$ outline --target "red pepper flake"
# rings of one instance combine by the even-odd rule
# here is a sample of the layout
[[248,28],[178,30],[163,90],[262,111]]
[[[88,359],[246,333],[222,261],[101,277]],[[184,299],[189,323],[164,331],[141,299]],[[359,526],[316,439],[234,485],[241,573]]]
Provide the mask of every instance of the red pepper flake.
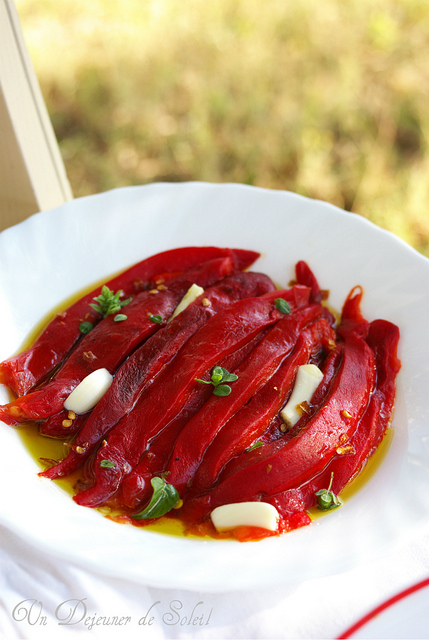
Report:
[[54,459],[43,457],[41,457],[40,460],[42,462],[50,467],[51,467],[56,465],[58,461]]
[[93,362],[98,357],[91,351],[87,351],[82,354],[84,360],[89,363]]
[[344,418],[348,419],[352,418],[352,416],[349,411],[345,410],[343,410],[342,412],[341,410],[341,414]]
[[202,300],[202,306],[206,307],[210,307],[211,305],[211,303],[209,299],[205,298],[203,299]]
[[330,293],[330,290],[326,289],[320,291],[321,295],[321,297],[322,301],[326,301],[329,297]]
[[73,411],[69,410],[67,414],[67,419],[65,419],[62,421],[62,425],[64,428],[68,428],[72,426],[73,422],[74,421],[76,417],[76,413]]
[[67,315],[67,311],[64,310],[64,311],[59,312],[57,315],[58,318],[65,318]]
[[135,291],[144,291],[148,289],[149,287],[149,283],[147,280],[143,280],[139,278],[138,278],[133,281],[133,287]]
[[342,455],[348,455],[355,454],[356,452],[353,446],[354,445],[349,444],[349,445],[339,447],[336,449],[336,453],[341,456]]
[[306,401],[304,401],[296,406],[296,409],[298,413],[302,416],[310,413],[310,407],[308,402]]
[[158,286],[156,287],[158,291],[162,291],[167,289],[167,287],[163,284],[158,284],[160,285],[156,285]]
[[272,464],[268,464],[266,467],[266,473],[269,474],[271,472],[272,468]]
[[157,294],[160,292],[156,289],[152,289],[148,291],[150,292],[148,293],[153,294]]

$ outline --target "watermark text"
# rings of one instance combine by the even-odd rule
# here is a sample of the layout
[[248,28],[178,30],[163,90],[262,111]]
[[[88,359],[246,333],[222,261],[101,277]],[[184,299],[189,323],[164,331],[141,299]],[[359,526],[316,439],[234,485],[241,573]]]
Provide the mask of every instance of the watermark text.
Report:
[[203,600],[199,601],[194,604],[185,606],[181,600],[175,599],[165,603],[159,600],[154,602],[148,607],[142,610],[142,615],[105,615],[89,610],[86,598],[78,599],[71,599],[60,602],[56,607],[53,615],[46,612],[42,601],[35,599],[28,598],[16,604],[11,613],[13,620],[24,625],[35,626],[44,626],[53,625],[78,627],[90,631],[95,627],[111,626],[120,627],[134,626],[143,627],[159,624],[167,626],[196,626],[209,626],[213,611]]

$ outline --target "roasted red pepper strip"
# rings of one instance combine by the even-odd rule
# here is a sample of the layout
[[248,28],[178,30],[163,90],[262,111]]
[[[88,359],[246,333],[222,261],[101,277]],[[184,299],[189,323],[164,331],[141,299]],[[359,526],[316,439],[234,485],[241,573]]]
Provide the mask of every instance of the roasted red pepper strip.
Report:
[[321,302],[323,296],[318,282],[315,276],[305,261],[300,261],[295,265],[296,281],[300,284],[309,287],[311,290],[311,299],[316,302]]
[[328,487],[333,473],[332,491],[337,495],[352,480],[358,475],[370,457],[376,450],[384,436],[392,417],[396,389],[395,380],[400,367],[400,362],[397,357],[397,349],[399,338],[399,328],[386,320],[375,320],[369,326],[367,341],[375,355],[376,385],[365,411],[352,437],[343,447],[344,451],[337,454],[322,472],[304,484],[268,499],[278,510],[284,519],[289,521],[296,512],[308,510],[316,505],[316,491]]
[[[239,377],[232,385],[232,393],[223,399],[213,396],[185,427],[179,436],[172,452],[170,463],[167,468],[169,481],[176,489],[181,497],[189,484],[202,460],[204,453],[216,435],[230,418],[250,400],[254,395],[273,375],[282,361],[293,348],[302,330],[310,323],[322,316],[324,310],[321,305],[312,305],[292,313],[281,320],[270,330],[244,363],[233,372]],[[334,339],[335,335],[331,333],[331,338]]]
[[[195,398],[190,400],[184,408],[162,431],[151,443],[147,453],[133,470],[125,476],[120,487],[119,494],[115,498],[115,502],[119,505],[133,508],[139,503],[150,497],[151,488],[150,479],[155,475],[159,475],[166,472],[166,465],[171,454],[172,448],[179,434],[185,425],[204,404],[201,398],[207,399],[208,395],[203,393],[203,388],[197,389],[195,391]],[[235,371],[240,362],[245,360],[245,352],[253,354],[262,339],[260,335],[254,345],[250,343],[240,350],[244,353],[235,353],[219,364],[229,371]],[[292,306],[302,307],[308,303],[310,291],[307,287],[296,285],[289,291],[288,298]],[[323,313],[333,322],[333,319],[329,312],[315,304],[309,311],[300,310],[301,323],[304,324],[304,320],[307,314],[307,320]]]
[[[301,331],[292,352],[284,360],[276,372],[252,398],[250,402],[241,408],[226,424],[211,442],[199,466],[193,481],[191,492],[194,495],[210,490],[214,485],[224,466],[233,458],[245,452],[255,441],[261,438],[273,419],[285,404],[290,394],[298,367],[307,363],[314,352],[323,348],[330,349],[335,339],[335,333],[326,320],[322,318]],[[170,476],[169,480],[175,486],[174,482]]]
[[52,438],[58,438],[65,439],[70,438],[79,432],[84,426],[91,412],[70,417],[70,412],[64,409],[48,418],[46,421],[39,423],[38,428],[40,435]]
[[363,316],[361,312],[361,303],[363,295],[363,290],[361,286],[356,286],[350,292],[343,306],[341,316],[341,322],[338,328],[339,335],[342,335],[346,332],[353,332],[361,337],[366,338],[368,331],[369,323]]
[[[191,338],[173,361],[160,374],[156,382],[139,399],[133,411],[123,418],[110,433],[105,446],[101,447],[95,459],[94,469],[96,480],[95,486],[74,497],[79,504],[92,507],[102,504],[117,490],[122,479],[138,462],[148,443],[181,409],[192,391],[199,383],[194,379],[199,378],[228,355],[248,342],[262,330],[278,321],[282,315],[276,308],[274,302],[275,298],[290,297],[290,291],[276,291],[265,296],[239,301],[220,311]],[[102,459],[107,459],[116,464],[108,468],[99,466]]]
[[[124,506],[130,509],[134,510],[138,504],[147,502],[150,498],[152,491],[150,481],[153,476],[165,473],[167,464],[171,455],[172,448],[180,432],[190,419],[201,409],[212,393],[212,389],[207,385],[201,384],[194,388],[182,409],[162,430],[159,434],[151,440],[148,448],[138,464],[130,473],[125,476],[113,501],[116,506]],[[266,330],[258,334],[250,341],[221,361],[219,365],[231,372],[241,365],[257,346],[266,332]]]
[[[218,311],[237,300],[260,295],[276,289],[268,275],[254,273],[239,273],[225,278],[216,285],[207,289],[198,299],[150,338],[127,359],[118,371],[110,388],[94,409],[65,459],[57,465],[39,474],[51,478],[67,475],[81,466],[114,425],[127,413],[131,410],[140,394],[149,386],[160,372],[173,358],[190,337]],[[53,435],[46,426],[41,433],[48,435]],[[67,428],[62,428],[62,436],[67,435]]]
[[[321,369],[323,373],[323,378],[312,397],[311,401],[306,404],[308,409],[293,428],[289,428],[285,430],[285,423],[278,412],[273,418],[265,431],[258,436],[258,442],[267,443],[277,440],[280,436],[286,441],[296,435],[314,413],[316,409],[322,402],[331,384],[331,382],[337,370],[342,354],[342,342],[336,347],[327,354],[324,349],[316,354],[312,354],[310,361]],[[250,446],[254,442],[248,442]],[[328,346],[330,350],[333,345]]]
[[[212,284],[234,271],[235,267],[230,257],[212,260],[173,279],[163,286],[162,290],[157,289],[139,294],[126,307],[126,321],[116,323],[113,315],[108,316],[98,323],[82,340],[66,361],[53,379],[43,388],[21,397],[0,408],[0,419],[9,424],[18,424],[26,420],[41,420],[60,412],[64,402],[73,389],[91,372],[102,367],[113,373],[137,345],[160,328],[173,312],[178,303],[191,285],[195,283],[204,287]],[[160,315],[163,319],[162,323],[153,323],[152,316]]]
[[76,415],[76,417],[71,420],[69,417],[69,412],[63,408],[61,411],[51,416],[38,424],[39,434],[42,436],[53,438],[67,438],[74,436],[80,432],[91,415],[91,411],[84,414]]
[[280,440],[251,451],[239,457],[239,465],[227,465],[221,477],[221,482],[203,498],[207,511],[223,504],[259,499],[263,496],[270,496],[298,485],[320,472],[332,458],[341,442],[351,437],[362,414],[365,409],[374,385],[374,357],[372,351],[364,341],[353,333],[345,335],[343,358],[325,403],[297,436],[284,444]]
[[[99,295],[102,287],[98,287],[62,312],[56,315],[33,345],[19,354],[0,363],[0,383],[7,385],[19,396],[23,395],[47,377],[50,372],[63,360],[81,336],[79,328],[83,320],[95,323],[101,319],[101,315],[88,306],[95,296]],[[219,257],[232,256],[237,270],[245,270],[260,256],[257,252],[238,249],[228,249],[213,247],[185,247],[159,253],[142,261],[105,283],[113,291],[123,290],[126,297],[140,293],[146,282],[163,273],[183,272],[209,260]]]
[[[206,290],[195,303],[191,305],[149,339],[130,356],[119,369],[109,390],[97,406],[96,412],[99,422],[103,427],[97,427],[101,438],[133,405],[145,385],[150,384],[160,370],[177,352],[190,336],[216,312],[228,304],[239,299],[261,295],[275,289],[275,285],[269,277],[264,274],[245,272],[224,278],[220,283]],[[82,425],[78,419],[75,426],[64,428],[61,423],[67,419],[67,412],[63,411],[49,419],[39,429],[40,434],[52,437],[66,437],[78,433]],[[86,430],[85,438],[74,444],[81,446],[93,443],[93,436],[88,435],[95,432],[94,415],[91,419],[91,431]]]
[[334,472],[333,490],[337,493],[354,477],[360,472],[368,459],[375,451],[383,438],[392,418],[396,392],[396,386],[395,381],[401,365],[397,355],[397,350],[400,334],[397,326],[385,320],[376,320],[370,323],[366,341],[374,352],[376,367],[376,386],[366,410],[355,433],[349,442],[351,448],[354,453],[350,455],[340,455],[333,461],[330,471]]

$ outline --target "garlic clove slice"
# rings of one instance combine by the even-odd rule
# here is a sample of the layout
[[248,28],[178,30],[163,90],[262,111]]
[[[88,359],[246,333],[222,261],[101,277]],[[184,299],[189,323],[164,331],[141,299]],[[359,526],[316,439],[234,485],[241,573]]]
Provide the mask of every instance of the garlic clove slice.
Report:
[[94,371],[84,378],[70,394],[64,402],[64,408],[69,411],[73,411],[77,414],[83,414],[90,410],[96,405],[106,392],[113,381],[113,377],[106,368],[101,368]]
[[194,283],[188,290],[178,304],[173,313],[168,320],[169,322],[185,309],[201,295],[204,293],[204,289],[198,285]]
[[311,364],[299,366],[292,394],[287,403],[280,413],[281,417],[288,427],[292,427],[297,423],[301,416],[297,408],[302,403],[310,401],[315,391],[323,378],[323,373],[316,365]]
[[215,527],[218,532],[228,531],[240,526],[251,526],[258,527],[272,531],[276,530],[278,525],[279,515],[278,511],[273,505],[263,502],[242,502],[223,505],[215,508],[211,513],[211,519]]

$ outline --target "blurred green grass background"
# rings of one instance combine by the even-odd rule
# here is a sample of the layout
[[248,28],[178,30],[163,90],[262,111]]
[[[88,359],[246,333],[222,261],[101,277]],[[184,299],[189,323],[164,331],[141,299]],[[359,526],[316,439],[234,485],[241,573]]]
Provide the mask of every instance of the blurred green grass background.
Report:
[[237,182],[275,189],[284,189],[329,202],[363,216],[401,237],[429,258],[429,1],[423,0],[93,0],[15,0],[28,47],[54,127],[75,197],[96,193],[121,186],[167,181]]

